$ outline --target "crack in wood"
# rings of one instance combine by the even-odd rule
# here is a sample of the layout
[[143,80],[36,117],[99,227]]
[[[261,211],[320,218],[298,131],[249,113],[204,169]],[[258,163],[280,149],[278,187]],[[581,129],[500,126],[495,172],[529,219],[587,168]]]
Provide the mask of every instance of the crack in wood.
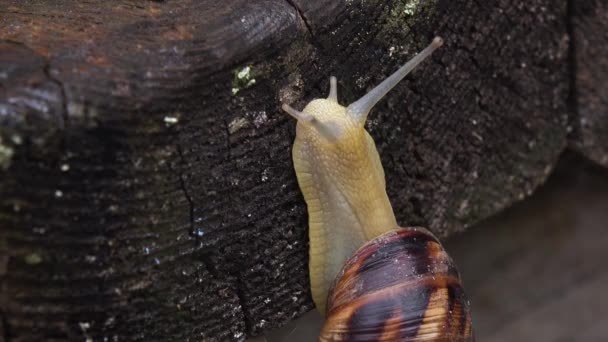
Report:
[[47,59],[44,68],[43,66],[43,71],[46,77],[52,82],[57,85],[59,89],[61,110],[60,117],[61,119],[59,127],[64,130],[69,124],[69,116],[67,108],[67,97],[64,85],[61,81],[53,76],[50,70],[50,60]]
[[308,20],[304,14],[301,8],[300,9],[294,1],[295,0],[286,0],[288,4],[292,6],[296,11],[297,14],[304,24],[311,39],[314,39],[314,36],[312,28]]

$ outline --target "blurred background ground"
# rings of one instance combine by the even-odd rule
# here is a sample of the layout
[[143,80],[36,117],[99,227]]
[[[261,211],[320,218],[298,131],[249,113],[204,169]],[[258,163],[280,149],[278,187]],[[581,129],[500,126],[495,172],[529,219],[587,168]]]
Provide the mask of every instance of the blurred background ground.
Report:
[[[498,215],[469,229],[466,233],[454,237],[445,242],[445,246],[458,264],[472,303],[474,325],[477,341],[608,341],[608,210],[608,172],[573,154],[567,153],[546,183],[530,197]],[[249,341],[291,342],[315,341],[322,322],[320,315],[313,311],[282,328]]]

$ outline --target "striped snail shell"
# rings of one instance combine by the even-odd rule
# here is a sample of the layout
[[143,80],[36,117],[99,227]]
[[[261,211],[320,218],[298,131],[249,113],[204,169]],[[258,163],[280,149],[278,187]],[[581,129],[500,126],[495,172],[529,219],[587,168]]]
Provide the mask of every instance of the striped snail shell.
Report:
[[424,228],[411,227],[394,230],[384,234],[366,243],[349,258],[335,280],[328,296],[326,321],[318,341],[475,341],[472,334],[470,308],[458,272],[453,262],[435,236]]

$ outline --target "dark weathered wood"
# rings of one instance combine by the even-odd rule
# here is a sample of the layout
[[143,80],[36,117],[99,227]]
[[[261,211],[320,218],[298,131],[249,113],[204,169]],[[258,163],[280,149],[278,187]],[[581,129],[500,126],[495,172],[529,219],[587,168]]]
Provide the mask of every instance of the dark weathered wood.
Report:
[[248,0],[206,1],[183,0],[162,2],[3,2],[0,6],[0,83],[0,167],[1,314],[6,338],[13,341],[40,339],[76,339],[167,340],[174,339],[235,340],[284,323],[313,307],[308,293],[306,210],[292,170],[290,151],[295,125],[279,108],[281,100],[299,107],[327,92],[329,75],[338,76],[341,103],[352,102],[439,34],[447,43],[372,112],[368,127],[379,148],[386,170],[388,191],[401,224],[424,225],[443,236],[483,219],[531,193],[546,178],[566,144],[569,82],[566,2],[534,1],[352,1]]
[[608,81],[608,19],[608,2],[601,0],[584,0],[582,1],[571,1],[572,12],[571,25],[573,43],[572,47],[574,60],[573,71],[576,75],[574,79],[575,86],[573,94],[575,99],[575,109],[578,115],[574,116],[573,125],[572,144],[574,148],[580,151],[589,158],[604,166],[608,166]]
[[[214,2],[132,3],[75,3],[59,2],[2,5],[2,88],[2,144],[13,156],[3,160],[7,169],[0,182],[2,210],[0,220],[3,257],[1,306],[7,341],[67,339],[172,340],[215,340],[242,339],[265,319],[277,325],[311,306],[307,297],[305,265],[306,246],[303,226],[296,230],[297,217],[304,218],[303,208],[269,218],[286,224],[258,239],[262,227],[253,221],[247,226],[233,224],[233,217],[245,224],[247,217],[234,199],[241,195],[229,138],[229,101],[240,102],[231,95],[234,63],[271,60],[274,50],[305,34],[294,8],[282,1],[231,1],[220,6]],[[280,262],[261,263],[270,248],[281,251]],[[284,169],[288,169],[288,136],[283,137],[281,154]],[[292,182],[288,192],[297,197],[297,186]],[[279,307],[286,301],[284,314],[268,308]],[[262,128],[272,127],[262,119]],[[264,301],[272,296],[272,307]],[[260,160],[274,163],[279,158]]]

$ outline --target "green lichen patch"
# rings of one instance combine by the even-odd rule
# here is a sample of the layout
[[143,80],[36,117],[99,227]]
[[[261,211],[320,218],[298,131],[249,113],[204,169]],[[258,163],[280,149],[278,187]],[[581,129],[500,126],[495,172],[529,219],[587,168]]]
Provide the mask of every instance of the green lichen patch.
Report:
[[29,265],[36,265],[41,263],[42,261],[42,257],[37,253],[30,253],[24,257],[24,261]]
[[437,0],[404,0],[396,3],[390,10],[387,17],[386,24],[387,32],[391,32],[399,37],[404,37],[409,34],[412,27],[416,27],[416,23],[422,20],[426,20],[433,17],[437,3]]
[[233,71],[234,75],[232,85],[232,94],[235,95],[240,91],[249,87],[256,83],[255,74],[252,66],[245,66],[245,67]]
[[5,170],[9,168],[11,163],[12,158],[14,154],[14,149],[10,146],[3,144],[2,138],[0,136],[0,170]]
[[391,11],[391,16],[395,19],[401,20],[416,19],[425,19],[430,17],[434,12],[435,7],[437,4],[437,0],[403,0],[393,7]]
[[414,0],[407,3],[403,6],[403,13],[409,16],[414,15],[417,7],[418,7],[420,1],[418,0]]

